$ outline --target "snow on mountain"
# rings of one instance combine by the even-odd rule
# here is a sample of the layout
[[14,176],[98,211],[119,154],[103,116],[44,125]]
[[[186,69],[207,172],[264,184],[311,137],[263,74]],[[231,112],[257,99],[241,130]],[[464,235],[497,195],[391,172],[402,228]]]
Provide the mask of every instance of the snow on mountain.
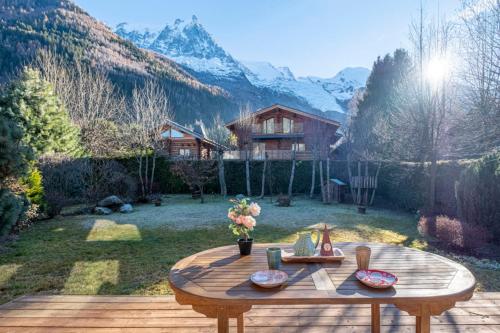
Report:
[[238,76],[242,74],[239,64],[222,48],[218,45],[212,37],[198,21],[197,17],[193,15],[192,20],[188,22],[178,19],[171,25],[166,25],[163,30],[158,33],[143,32],[138,30],[126,31],[126,24],[121,24],[117,26],[116,33],[122,37],[131,41],[142,48],[146,48],[166,56],[172,60],[183,65],[197,72],[207,72],[217,76]]
[[122,37],[131,41],[140,47],[149,49],[161,54],[197,73],[215,77],[215,84],[219,80],[231,80],[237,82],[242,79],[247,79],[253,86],[291,95],[304,100],[312,107],[322,111],[328,111],[345,112],[345,106],[357,89],[364,87],[370,71],[365,68],[357,67],[344,69],[332,78],[302,77],[296,78],[288,67],[277,67],[267,62],[259,61],[238,61],[217,44],[213,38],[198,21],[197,17],[193,15],[192,20],[188,22],[178,19],[171,25],[166,25],[164,29],[157,33],[148,31],[130,30],[125,22],[116,27],[116,33]]
[[314,77],[303,77],[295,78],[291,71],[286,67],[275,67],[271,64],[267,62],[246,61],[242,63],[246,69],[245,74],[251,83],[257,86],[294,94],[308,101],[311,106],[323,111],[331,111],[344,112],[346,102],[351,99],[356,90],[365,86],[370,70],[361,67],[353,68],[347,68],[338,73],[335,77],[326,79]]
[[149,29],[145,29],[141,30],[135,29],[130,30],[129,23],[124,22],[117,25],[115,32],[123,38],[131,41],[137,46],[141,48],[148,48],[151,44],[156,38],[158,34],[154,32],[149,31]]

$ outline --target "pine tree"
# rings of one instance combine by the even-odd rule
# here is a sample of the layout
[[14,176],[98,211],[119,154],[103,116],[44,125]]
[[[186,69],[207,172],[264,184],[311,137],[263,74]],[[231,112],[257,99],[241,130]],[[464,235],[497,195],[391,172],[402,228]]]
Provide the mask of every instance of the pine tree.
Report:
[[5,107],[2,100],[0,98],[0,238],[8,232],[12,226],[20,219],[27,207],[25,197],[14,194],[11,190],[11,180],[24,175],[32,158],[31,149],[22,142],[24,132],[17,122],[20,115],[15,113],[15,109]]
[[23,142],[32,148],[37,157],[47,153],[63,153],[73,156],[78,156],[82,154],[80,146],[79,129],[71,123],[67,111],[57,98],[51,85],[42,79],[38,71],[27,67],[23,71],[20,79],[11,84],[3,98],[2,104],[13,114],[16,115],[18,122],[24,131]]

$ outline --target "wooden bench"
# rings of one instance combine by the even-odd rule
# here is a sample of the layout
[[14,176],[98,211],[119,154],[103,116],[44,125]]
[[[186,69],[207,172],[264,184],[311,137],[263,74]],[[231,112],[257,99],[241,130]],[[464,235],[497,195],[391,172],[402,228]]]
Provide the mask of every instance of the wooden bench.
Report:
[[[193,311],[190,307],[177,304],[172,296],[25,296],[0,306],[0,333],[64,333],[75,332],[98,333],[121,333],[126,332],[153,333],[216,332],[216,320],[207,318]],[[320,333],[325,332],[370,332],[370,305],[321,305],[317,306],[256,306],[245,316],[246,332]],[[432,320],[432,332],[500,332],[500,292],[498,293],[476,293],[471,302],[457,303],[457,307]],[[414,332],[414,317],[409,316],[391,306],[382,306],[381,311],[382,332]],[[231,331],[235,331],[236,322],[231,320]]]

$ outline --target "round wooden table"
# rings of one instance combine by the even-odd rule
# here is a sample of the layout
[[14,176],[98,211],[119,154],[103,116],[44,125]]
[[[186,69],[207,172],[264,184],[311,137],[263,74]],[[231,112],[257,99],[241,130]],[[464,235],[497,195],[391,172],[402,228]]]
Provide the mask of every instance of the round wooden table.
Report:
[[[472,297],[475,285],[475,279],[471,272],[461,265],[438,255],[399,246],[374,243],[335,243],[334,246],[342,249],[346,257],[342,263],[307,264],[303,263],[282,263],[281,269],[289,274],[289,279],[285,285],[274,289],[264,289],[253,284],[249,279],[251,273],[267,268],[266,248],[276,246],[292,251],[292,244],[255,244],[251,256],[240,256],[237,245],[216,248],[195,254],[179,261],[170,271],[169,280],[178,302],[185,305],[192,305],[194,310],[209,317],[218,319],[218,332],[229,332],[229,318],[237,318],[238,333],[244,332],[243,313],[249,311],[253,305],[306,304],[371,304],[372,312],[372,332],[380,332],[380,304],[393,304],[400,309],[416,317],[416,332],[430,332],[430,317],[453,307],[457,301],[466,301]],[[355,248],[359,245],[368,245],[372,250],[370,268],[389,271],[397,275],[400,280],[395,287],[388,289],[373,289],[365,286],[355,279],[356,267]]]

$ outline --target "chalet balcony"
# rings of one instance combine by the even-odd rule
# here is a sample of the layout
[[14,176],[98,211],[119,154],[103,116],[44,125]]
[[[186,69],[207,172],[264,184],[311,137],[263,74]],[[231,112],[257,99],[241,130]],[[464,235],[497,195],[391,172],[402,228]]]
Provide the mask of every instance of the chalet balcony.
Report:
[[303,123],[296,123],[290,131],[284,131],[282,123],[276,123],[273,130],[266,130],[262,124],[257,124],[253,126],[252,131],[252,138],[257,140],[262,139],[295,138],[300,138],[304,136]]
[[[292,160],[292,150],[267,150],[265,151],[258,151],[260,152],[250,151],[249,154],[249,160],[264,160],[266,153],[269,160]],[[246,160],[246,150],[235,150],[233,151],[228,151],[224,153],[224,159],[229,160]],[[308,151],[301,151],[296,153],[296,160],[313,160],[312,152]]]

